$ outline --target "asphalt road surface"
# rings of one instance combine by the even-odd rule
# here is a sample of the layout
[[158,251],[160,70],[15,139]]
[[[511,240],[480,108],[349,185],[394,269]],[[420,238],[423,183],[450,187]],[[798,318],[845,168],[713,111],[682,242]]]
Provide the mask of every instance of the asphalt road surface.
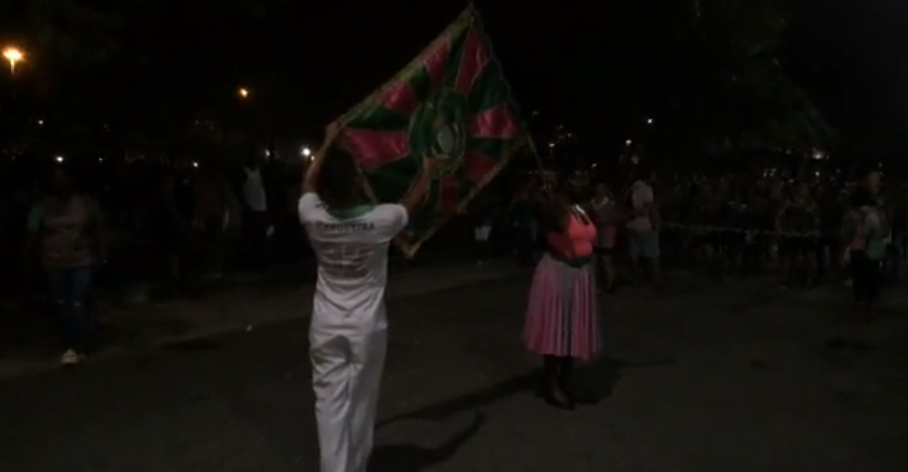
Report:
[[[520,335],[527,280],[514,280],[412,298],[391,304],[391,342],[382,395],[373,472],[452,471],[563,472],[713,472],[902,472],[907,471],[908,353],[890,329],[876,337],[878,348],[872,352],[824,352],[827,315],[811,305],[777,298],[774,289],[742,284],[722,287],[685,281],[658,293],[636,288],[604,304],[606,353],[579,373],[579,388],[592,403],[573,412],[552,411],[528,392],[536,360],[522,349]],[[54,371],[0,382],[0,470],[22,472],[240,472],[317,471],[317,452],[307,357],[306,322],[301,320],[222,337],[86,363],[71,371]]]

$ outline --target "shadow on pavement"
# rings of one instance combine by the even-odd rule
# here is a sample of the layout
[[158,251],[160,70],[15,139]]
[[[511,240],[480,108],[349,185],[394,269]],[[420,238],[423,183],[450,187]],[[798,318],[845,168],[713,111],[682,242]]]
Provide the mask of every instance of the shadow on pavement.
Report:
[[581,404],[595,404],[606,398],[610,398],[620,378],[622,369],[629,365],[625,360],[603,357],[580,365],[575,373],[574,380],[574,389],[577,402]]
[[411,420],[436,421],[444,420],[464,411],[471,411],[500,401],[522,392],[532,389],[536,375],[536,370],[504,381],[486,388],[410,412],[401,414],[381,421],[376,425],[377,429],[400,421]]
[[[474,411],[522,393],[534,391],[541,374],[539,368],[476,391],[416,410],[398,415],[382,420],[376,425],[376,429],[401,421],[413,420],[430,421],[441,421],[466,411]],[[611,396],[615,386],[620,379],[622,369],[629,367],[639,367],[656,366],[674,362],[670,360],[644,364],[632,364],[620,359],[602,357],[578,366],[574,379],[574,384],[578,402],[586,404],[594,404]]]
[[368,470],[376,472],[418,472],[451,459],[464,444],[476,434],[485,422],[486,418],[483,413],[477,413],[470,425],[442,444],[434,448],[426,448],[414,445],[404,444],[398,444],[378,445],[374,450],[369,462]]

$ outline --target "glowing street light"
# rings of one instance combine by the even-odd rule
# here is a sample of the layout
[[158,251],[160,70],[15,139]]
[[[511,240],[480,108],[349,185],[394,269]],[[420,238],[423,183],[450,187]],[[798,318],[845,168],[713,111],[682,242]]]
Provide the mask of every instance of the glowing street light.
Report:
[[647,120],[647,124],[652,125],[654,120],[652,118],[648,118]]
[[239,95],[241,99],[245,99],[248,98],[250,93],[248,89],[240,87],[238,91]]
[[633,141],[631,139],[627,139],[625,142],[626,146],[629,147],[632,145]]
[[57,163],[61,163],[64,162],[64,157],[62,156],[57,156],[56,155],[55,160]]
[[11,73],[15,73],[16,64],[23,61],[25,57],[23,52],[19,49],[11,46],[3,49],[2,54],[5,59],[9,62],[10,66]]
[[303,147],[301,151],[302,156],[307,157],[311,156],[311,149],[308,147]]

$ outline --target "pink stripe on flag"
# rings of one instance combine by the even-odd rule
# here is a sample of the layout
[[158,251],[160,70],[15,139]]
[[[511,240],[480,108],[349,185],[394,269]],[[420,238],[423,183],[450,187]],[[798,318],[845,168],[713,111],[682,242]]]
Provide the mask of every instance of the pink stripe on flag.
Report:
[[410,117],[417,107],[418,100],[415,92],[409,83],[403,81],[394,84],[385,92],[381,98],[381,105],[386,108],[391,110],[403,116]]
[[475,151],[470,151],[464,156],[462,165],[465,174],[468,179],[475,183],[479,183],[484,178],[494,169],[495,163],[491,158],[482,153]]
[[519,128],[510,107],[509,103],[503,103],[494,107],[479,112],[473,116],[470,125],[470,135],[479,138],[489,138],[508,139],[516,137],[519,133]]
[[368,171],[392,162],[409,155],[408,140],[407,133],[396,131],[381,131],[352,128],[343,130],[342,137],[343,147],[355,157],[362,170]]
[[458,197],[459,186],[457,182],[452,179],[445,179],[440,184],[440,211],[442,215],[449,215],[454,214],[459,204]]
[[461,93],[465,94],[471,90],[475,81],[489,61],[489,57],[486,51],[481,34],[474,26],[469,31],[463,47],[460,65],[456,82],[456,89]]
[[437,91],[441,89],[444,84],[445,73],[449,60],[449,45],[444,43],[427,55],[423,60],[424,66],[429,76],[431,91]]

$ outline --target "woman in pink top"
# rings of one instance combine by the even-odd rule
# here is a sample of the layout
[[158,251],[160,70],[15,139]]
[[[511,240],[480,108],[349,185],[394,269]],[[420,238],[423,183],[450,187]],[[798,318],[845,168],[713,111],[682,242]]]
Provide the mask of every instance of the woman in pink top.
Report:
[[542,199],[542,218],[546,233],[547,251],[537,266],[531,287],[524,331],[524,339],[528,349],[544,357],[543,375],[538,392],[550,405],[565,409],[573,409],[575,405],[570,383],[575,361],[588,359],[600,349],[600,338],[597,305],[593,244],[596,238],[596,229],[591,218],[578,204],[583,180],[576,178],[563,179],[557,193]]

